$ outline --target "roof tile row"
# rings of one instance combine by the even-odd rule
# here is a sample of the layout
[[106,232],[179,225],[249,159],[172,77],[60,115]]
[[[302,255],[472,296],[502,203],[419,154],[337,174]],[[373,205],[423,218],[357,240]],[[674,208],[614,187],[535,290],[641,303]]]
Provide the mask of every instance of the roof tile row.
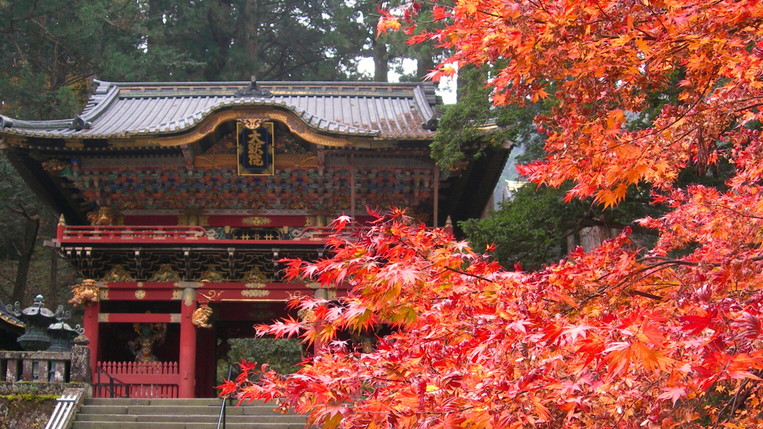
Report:
[[[307,125],[319,131],[345,135],[366,136],[384,139],[430,139],[433,132],[424,128],[435,116],[434,106],[437,102],[432,84],[395,84],[362,82],[358,83],[336,82],[260,82],[253,85],[247,82],[153,83],[119,83],[96,81],[98,86],[80,116],[74,119],[49,121],[24,121],[0,116],[0,133],[53,138],[108,138],[179,133],[191,129],[215,111],[250,106],[269,106],[291,111],[304,120]],[[245,96],[247,87],[260,91]]]

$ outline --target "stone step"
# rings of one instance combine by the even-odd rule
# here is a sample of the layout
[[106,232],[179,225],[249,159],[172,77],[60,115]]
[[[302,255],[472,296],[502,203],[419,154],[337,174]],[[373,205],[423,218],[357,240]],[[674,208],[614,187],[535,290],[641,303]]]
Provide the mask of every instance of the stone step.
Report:
[[[83,405],[80,412],[91,414],[145,414],[149,415],[164,414],[187,415],[210,414],[218,414],[220,409],[220,405],[212,406],[183,406],[161,405],[87,405]],[[283,414],[271,406],[242,406],[238,407],[230,404],[226,407],[228,414],[264,415]]]
[[[220,406],[222,398],[182,398],[178,399],[166,398],[88,398],[83,402],[88,405],[175,405]],[[259,400],[254,402],[245,402],[241,405],[266,405]],[[236,402],[236,400],[229,400],[227,403]]]
[[[219,417],[222,400],[218,398],[184,399],[116,399],[94,398],[86,399],[75,419],[72,429],[90,429],[94,428],[115,429],[142,427],[165,429],[191,429],[214,428]],[[226,409],[226,429],[251,428],[274,429],[301,429],[305,427],[306,417],[294,414],[284,414],[275,409],[275,405],[265,405],[261,402],[245,403],[236,407],[236,401],[230,401]]]
[[[226,422],[225,429],[242,429],[246,428],[250,429],[254,428],[261,429],[305,429],[304,423],[260,423],[254,420],[244,423],[236,423]],[[177,429],[215,429],[215,423],[181,422],[152,422],[141,424],[140,428]],[[136,422],[131,422],[91,421],[87,422],[77,421],[73,424],[72,429],[136,429]]]
[[[161,414],[155,415],[117,414],[84,414],[80,413],[77,417],[77,421],[102,421],[125,422],[177,422],[179,419],[178,415]],[[242,414],[234,415],[226,412],[226,422],[251,422],[255,420],[259,423],[305,423],[305,417],[297,415],[246,415]],[[185,421],[200,422],[217,422],[219,414],[213,415],[185,415],[181,420]]]

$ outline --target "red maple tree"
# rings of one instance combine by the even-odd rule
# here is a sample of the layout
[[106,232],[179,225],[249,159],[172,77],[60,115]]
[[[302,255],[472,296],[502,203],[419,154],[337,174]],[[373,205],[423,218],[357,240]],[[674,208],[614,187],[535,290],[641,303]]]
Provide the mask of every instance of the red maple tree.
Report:
[[[241,377],[222,386],[224,393],[236,392],[241,399],[268,399],[309,415],[310,423],[330,427],[428,428],[595,427],[711,427],[746,428],[763,426],[763,337],[760,329],[763,309],[763,145],[758,131],[763,117],[763,3],[757,0],[690,1],[686,0],[469,0],[450,3],[435,1],[429,17],[442,22],[442,28],[414,36],[413,42],[432,40],[454,53],[432,76],[452,73],[455,64],[506,64],[491,80],[494,103],[525,103],[553,95],[555,101],[551,113],[535,119],[547,138],[547,158],[522,169],[529,180],[555,186],[573,180],[569,198],[592,196],[605,207],[619,203],[630,187],[649,186],[656,202],[669,208],[664,217],[639,221],[660,235],[653,248],[640,248],[629,241],[629,230],[590,253],[575,252],[559,263],[533,273],[507,271],[442,230],[432,230],[411,222],[399,210],[383,217],[352,239],[334,238],[333,257],[313,263],[292,261],[289,276],[314,279],[326,287],[343,282],[351,287],[350,295],[335,302],[305,297],[294,302],[304,316],[260,327],[260,333],[280,336],[297,335],[326,344],[295,375],[281,376],[265,369],[259,383],[248,381],[256,366],[245,365]],[[722,164],[732,171],[722,187],[680,186],[677,177],[688,167],[704,173]],[[633,127],[629,118],[649,107],[648,96],[665,90],[674,82],[680,90],[642,127]],[[416,3],[385,12],[378,31],[416,25]],[[369,351],[342,339],[341,333],[370,333],[382,326],[390,330]]]

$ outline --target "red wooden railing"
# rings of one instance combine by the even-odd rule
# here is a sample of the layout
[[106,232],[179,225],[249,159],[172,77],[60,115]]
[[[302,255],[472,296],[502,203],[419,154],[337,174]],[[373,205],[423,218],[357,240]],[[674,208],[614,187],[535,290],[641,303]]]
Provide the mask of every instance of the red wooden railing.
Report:
[[63,228],[62,240],[156,240],[179,239],[183,240],[196,239],[207,239],[207,233],[204,228],[196,226],[67,226]]
[[93,387],[95,397],[119,397],[142,398],[177,398],[180,381],[179,362],[163,362],[149,363],[127,362],[98,362]]
[[118,243],[145,244],[149,243],[180,244],[188,244],[189,242],[223,244],[239,244],[243,242],[268,244],[317,244],[324,243],[333,232],[331,228],[323,227],[316,227],[304,228],[300,237],[292,240],[255,240],[233,239],[218,239],[210,236],[204,228],[199,226],[66,226],[60,225],[57,232],[57,241],[62,244],[103,243]]

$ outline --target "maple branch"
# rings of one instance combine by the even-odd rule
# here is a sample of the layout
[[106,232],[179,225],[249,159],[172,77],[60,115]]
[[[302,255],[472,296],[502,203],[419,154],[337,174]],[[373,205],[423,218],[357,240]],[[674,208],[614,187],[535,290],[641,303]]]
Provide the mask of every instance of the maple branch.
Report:
[[[639,274],[638,278],[634,280],[630,275],[626,276],[614,285],[606,285],[602,286],[595,292],[582,300],[580,304],[584,304],[595,298],[604,296],[604,292],[610,289],[617,289],[628,283],[636,283],[660,271],[676,266],[691,266],[695,267],[699,266],[718,267],[724,265],[719,262],[695,262],[678,259],[670,259],[658,257],[647,257],[637,262],[642,262],[652,260],[660,261],[643,267],[632,272],[632,275]],[[646,292],[634,290],[629,290],[624,293],[641,296],[659,301],[663,301],[663,297]],[[750,262],[758,262],[763,261],[763,255],[747,259]],[[594,282],[598,282],[613,274],[615,272],[610,272],[597,278]]]
[[[632,282],[634,283],[639,282],[644,279],[659,271],[660,271],[669,267],[665,267],[661,268],[642,275],[638,278],[634,280],[629,280],[627,277],[616,284],[617,285],[612,286],[613,289],[617,289],[624,285],[628,282]],[[662,301],[664,299],[659,296],[645,292],[636,290],[629,289],[622,292],[631,296],[635,295],[644,297],[658,301]],[[597,294],[596,294],[591,298],[598,296],[603,296],[603,292],[610,288],[609,286],[603,286],[597,290]]]
[[[659,379],[655,379],[643,389],[641,394],[640,397],[643,398],[646,393],[650,390],[658,383]],[[622,413],[619,418],[618,421],[618,426],[622,421],[625,416],[625,413]],[[635,405],[636,403],[640,398],[635,398],[632,403]]]
[[529,1],[529,4],[544,11],[545,13],[550,14],[550,13],[543,2],[541,1]]
[[[464,275],[491,283],[492,284],[498,284],[495,280],[488,279],[486,277],[471,273],[466,272],[462,270],[457,269],[450,267],[445,267],[443,272],[448,271],[454,272],[458,274]],[[396,241],[407,248],[414,250],[415,254],[424,260],[428,262],[434,266],[434,262],[429,259],[428,257],[413,246],[411,246],[407,242],[403,241],[404,237],[399,235],[395,236]]]
[[[630,281],[637,282],[646,278],[655,273],[668,268],[672,265],[680,265],[686,261],[678,260],[672,260],[668,261],[665,261],[652,265],[640,268],[634,271],[632,274],[644,274],[634,281],[627,276],[622,280],[614,285],[609,285],[601,286],[591,298],[598,296],[602,296],[605,291],[612,288],[617,289]],[[596,283],[613,274],[615,272],[610,272],[601,276],[593,281]],[[645,274],[644,273],[652,268],[654,270]]]
[[682,113],[671,122],[658,129],[655,129],[648,133],[643,137],[652,137],[662,133],[687,117],[690,113],[695,114],[699,113],[693,111],[699,104],[707,95],[707,92],[712,88],[707,88],[697,94],[697,99]]
[[[488,282],[492,284],[499,284],[494,280],[492,280],[482,276],[471,273],[466,272],[461,270],[449,267],[445,267],[445,271],[449,271],[457,273],[463,275],[469,276],[476,279],[482,280]],[[472,291],[475,292],[480,292],[478,291]]]
[[[763,102],[757,102],[752,104],[748,105],[735,109],[731,111],[737,113],[742,112],[754,109],[763,106]],[[741,101],[739,100],[730,100],[726,103],[731,104],[736,104]],[[762,97],[752,97],[747,100],[756,100],[760,98]]]
[[[741,382],[734,395],[732,396],[731,401],[727,401],[718,413],[718,419],[712,428],[717,428],[721,422],[727,422],[734,417],[733,416],[739,405],[747,399],[753,386],[748,386],[750,379],[746,378]],[[728,416],[725,420],[721,418],[731,404],[731,410],[728,411]],[[743,388],[745,390],[743,395],[742,392]]]
[[730,212],[739,216],[752,219],[763,220],[763,217],[743,212],[739,210],[720,204],[707,203],[703,206],[710,208],[714,208]]
[[415,411],[414,414],[421,415],[446,415],[455,412],[461,412],[469,410],[476,408],[475,406],[468,406],[470,407],[466,407],[458,409],[445,411],[441,412],[431,411]]
[[480,13],[485,14],[483,15],[490,16],[496,18],[503,18],[500,15],[489,12],[483,11],[485,10],[478,9],[477,12]]
[[[668,264],[676,265],[693,266],[698,266],[719,267],[724,264],[720,262],[696,262],[688,261],[680,259],[672,259],[661,257],[647,257],[640,260],[642,261],[640,262],[652,260],[662,261],[646,267],[642,270],[648,269],[653,267],[662,266]],[[754,262],[758,262],[763,261],[763,255],[747,259],[747,261]]]
[[651,299],[657,301],[662,301],[663,297],[645,292],[640,291],[636,290],[629,290],[626,292],[630,295],[635,295],[640,296]]
[[373,375],[368,376],[372,379],[386,382],[397,383],[409,383],[409,381],[404,379],[402,380],[390,379]]

